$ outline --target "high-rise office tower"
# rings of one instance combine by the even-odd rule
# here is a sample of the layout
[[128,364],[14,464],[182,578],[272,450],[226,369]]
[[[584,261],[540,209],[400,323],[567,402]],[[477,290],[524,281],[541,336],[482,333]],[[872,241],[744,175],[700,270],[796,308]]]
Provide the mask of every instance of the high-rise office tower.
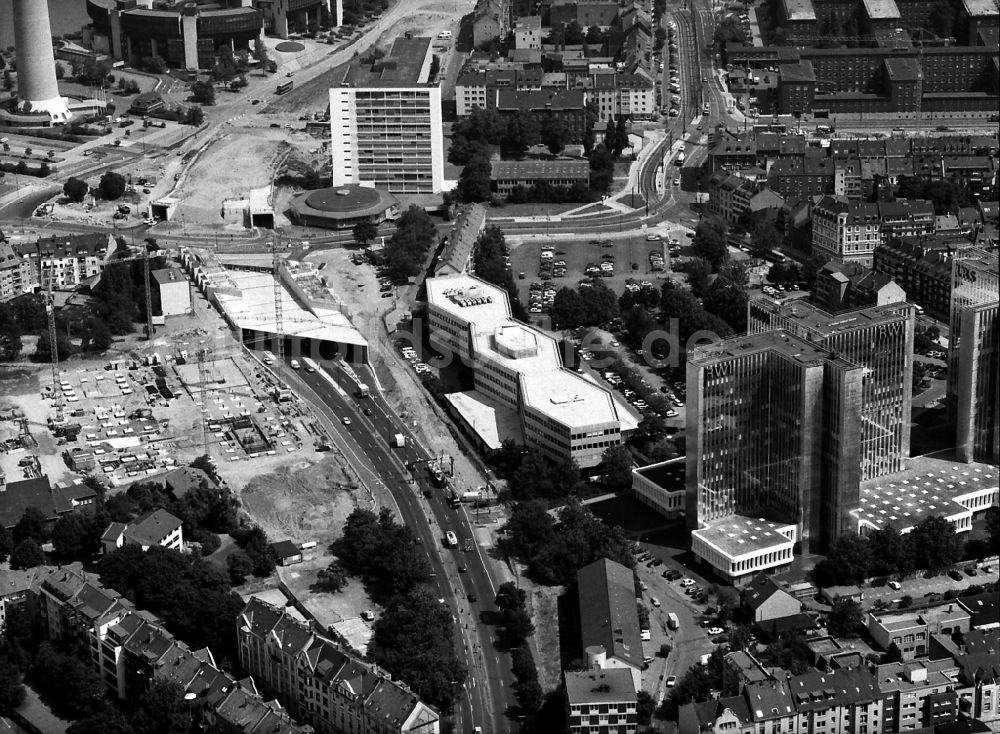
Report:
[[968,462],[1000,463],[1000,429],[997,424],[1000,411],[1000,393],[998,387],[1000,368],[1000,321],[997,316],[1000,305],[1000,276],[998,272],[998,256],[994,253],[985,253],[979,257],[953,262],[949,344],[948,398],[949,416],[956,426],[956,449],[959,459]]
[[695,553],[709,561],[734,582],[761,570],[787,565],[795,542],[808,549],[824,546],[848,528],[858,493],[860,466],[857,460],[860,429],[864,368],[821,347],[781,330],[728,339],[693,350],[687,365],[687,512]]
[[18,79],[18,110],[23,113],[47,114],[53,123],[67,122],[71,116],[66,99],[60,96],[57,83],[47,2],[43,0],[13,0],[14,33]]
[[909,456],[914,324],[914,307],[905,302],[863,308],[833,315],[801,299],[779,304],[768,299],[754,299],[748,306],[748,331],[752,333],[784,329],[864,368],[861,402],[861,429],[858,456],[862,481],[903,470]]

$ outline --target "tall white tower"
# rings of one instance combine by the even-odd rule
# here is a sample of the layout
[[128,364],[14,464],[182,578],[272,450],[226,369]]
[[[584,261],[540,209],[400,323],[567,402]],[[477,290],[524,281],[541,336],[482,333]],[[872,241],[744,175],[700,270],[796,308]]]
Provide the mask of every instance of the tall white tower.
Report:
[[66,99],[59,95],[56,77],[47,0],[13,0],[13,13],[18,85],[18,109],[23,112],[48,114],[53,122],[67,122],[71,116]]

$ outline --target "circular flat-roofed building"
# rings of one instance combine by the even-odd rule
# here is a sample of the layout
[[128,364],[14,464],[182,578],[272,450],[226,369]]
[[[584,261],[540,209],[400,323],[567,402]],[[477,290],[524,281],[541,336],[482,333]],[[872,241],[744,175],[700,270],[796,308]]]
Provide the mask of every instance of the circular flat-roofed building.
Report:
[[362,221],[370,221],[377,224],[398,217],[399,211],[398,200],[392,195],[379,189],[353,184],[304,192],[291,198],[288,213],[291,220],[300,225],[336,229],[349,228]]

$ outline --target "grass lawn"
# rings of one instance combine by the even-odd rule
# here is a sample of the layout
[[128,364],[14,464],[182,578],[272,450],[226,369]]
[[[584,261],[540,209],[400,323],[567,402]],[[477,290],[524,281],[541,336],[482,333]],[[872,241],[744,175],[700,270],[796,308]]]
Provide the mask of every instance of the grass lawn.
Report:
[[579,211],[574,213],[572,217],[593,215],[606,212],[612,211],[612,209],[604,204],[594,203]]
[[543,216],[556,215],[583,206],[579,203],[566,203],[562,204],[546,203],[527,203],[523,204],[507,204],[490,208],[487,213],[488,218],[500,218],[534,216]]

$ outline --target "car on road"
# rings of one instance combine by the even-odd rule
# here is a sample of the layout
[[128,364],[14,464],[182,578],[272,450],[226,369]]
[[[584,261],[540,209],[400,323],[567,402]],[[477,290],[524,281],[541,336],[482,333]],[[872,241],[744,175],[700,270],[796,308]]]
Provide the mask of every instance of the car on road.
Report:
[[714,627],[710,627],[706,632],[711,636],[721,635],[725,633],[725,630],[722,628],[716,626]]
[[467,567],[464,565],[459,565],[458,568],[459,573],[463,573],[467,572]]
[[951,578],[956,581],[962,581],[964,576],[958,571],[954,569],[948,571],[947,575]]
[[650,597],[650,602],[652,606],[657,607],[657,608],[661,606],[661,604],[657,597],[653,596],[655,597]]
[[677,681],[677,677],[675,675],[671,675],[666,678],[666,687],[674,687]]
[[654,234],[650,234],[646,236],[646,240],[650,242],[653,242],[658,241],[661,239],[659,235]]
[[342,422],[345,426],[349,426],[353,423],[350,417],[346,416],[342,418]]
[[477,595],[474,593],[469,593],[467,596],[468,601],[471,603],[476,603],[477,601]]
[[684,578],[681,582],[681,586],[686,587],[690,587],[695,586],[696,582],[690,578]]
[[361,612],[361,616],[363,620],[368,621],[374,621],[375,617],[374,611],[370,610],[366,610]]
[[895,590],[900,590],[901,588],[901,584],[897,581],[889,581],[888,584],[889,588]]
[[966,574],[970,576],[977,576],[977,572],[975,568],[970,566],[965,569]]
[[673,185],[676,186],[680,186],[681,182],[679,177],[673,179]]

